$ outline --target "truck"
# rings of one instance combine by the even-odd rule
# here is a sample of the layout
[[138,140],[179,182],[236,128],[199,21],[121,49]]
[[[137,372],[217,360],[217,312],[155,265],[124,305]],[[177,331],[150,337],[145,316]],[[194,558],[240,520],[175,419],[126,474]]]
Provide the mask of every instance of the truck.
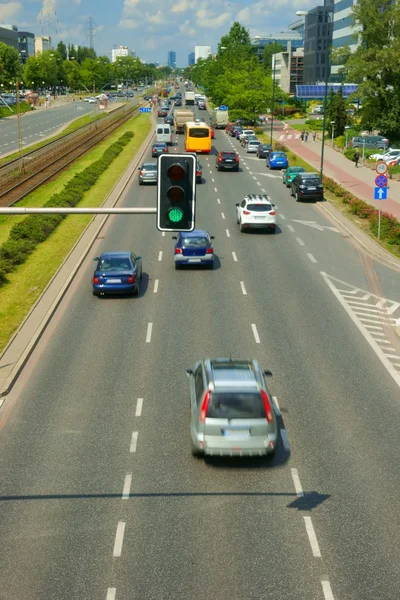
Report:
[[194,91],[186,91],[185,94],[185,106],[192,105],[194,106],[195,102],[195,95]]
[[194,121],[194,115],[192,111],[184,109],[180,110],[175,110],[174,115],[174,124],[176,133],[183,133],[186,123]]
[[222,129],[226,128],[229,123],[229,115],[227,110],[221,110],[217,108],[213,110],[212,118],[213,126],[217,129]]

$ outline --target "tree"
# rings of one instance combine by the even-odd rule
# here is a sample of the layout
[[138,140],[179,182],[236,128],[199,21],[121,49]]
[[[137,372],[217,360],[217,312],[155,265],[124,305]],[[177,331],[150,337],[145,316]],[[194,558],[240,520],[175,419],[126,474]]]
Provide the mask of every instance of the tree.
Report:
[[73,44],[68,44],[68,57],[71,61],[72,58],[76,59],[77,50]]
[[399,4],[390,0],[360,0],[355,5],[352,12],[355,26],[359,30],[360,42],[356,50],[346,57],[345,67],[347,81],[358,83],[357,98],[362,102],[362,125],[368,129],[377,129],[389,137],[400,138],[400,105],[399,101],[400,93],[400,15]]
[[220,53],[222,48],[236,48],[241,46],[246,48],[250,50],[251,46],[251,41],[249,33],[247,29],[238,22],[236,20],[231,27],[228,34],[222,37],[218,45],[218,53]]
[[67,48],[64,42],[60,41],[57,46],[57,51],[59,55],[62,60],[66,60],[67,58]]
[[8,85],[10,82],[20,78],[22,74],[22,66],[20,60],[19,52],[15,48],[4,43],[0,42],[0,77],[2,83]]
[[335,137],[343,135],[345,131],[345,127],[348,119],[346,111],[346,103],[343,97],[342,88],[341,86],[336,94],[332,89],[331,89],[327,107],[327,112],[326,127],[329,132],[331,128],[330,123],[334,121],[334,125]]

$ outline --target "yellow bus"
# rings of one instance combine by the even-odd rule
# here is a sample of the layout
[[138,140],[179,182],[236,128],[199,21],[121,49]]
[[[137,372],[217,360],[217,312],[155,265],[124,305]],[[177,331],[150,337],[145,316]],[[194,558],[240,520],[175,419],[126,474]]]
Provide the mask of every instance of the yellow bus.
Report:
[[187,122],[185,128],[185,148],[186,152],[199,153],[210,153],[211,149],[211,128],[204,122]]

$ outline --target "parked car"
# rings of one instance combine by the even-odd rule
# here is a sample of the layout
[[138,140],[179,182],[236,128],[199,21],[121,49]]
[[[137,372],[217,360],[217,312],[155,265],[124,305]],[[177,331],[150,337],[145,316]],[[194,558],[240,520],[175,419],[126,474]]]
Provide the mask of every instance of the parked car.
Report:
[[303,172],[305,173],[298,173],[294,178],[291,184],[291,196],[295,197],[296,202],[307,199],[316,200],[323,200],[324,195],[323,192],[323,185],[319,176],[317,173]]
[[216,167],[218,171],[227,169],[232,170],[239,171],[239,156],[236,152],[232,151],[222,151],[217,154],[216,160]]
[[243,133],[243,129],[240,127],[235,127],[234,130],[234,135],[235,139],[239,140],[240,139],[240,135]]
[[267,195],[263,195],[249,194],[244,198],[242,202],[236,204],[236,216],[241,232],[251,229],[267,229],[275,233],[276,227],[276,215],[275,206]]
[[160,109],[157,113],[157,116],[163,118],[168,116],[168,110],[161,108]]
[[271,153],[270,153],[266,160],[266,164],[267,168],[272,169],[280,169],[285,168],[285,169],[289,166],[287,157],[285,153],[280,151],[276,151]]
[[366,136],[356,136],[352,138],[349,143],[349,147],[356,147],[361,148],[383,150],[385,151],[388,147],[389,143],[388,139],[382,136],[373,136],[368,135]]
[[172,127],[174,124],[174,118],[172,116],[168,116],[164,118],[164,122],[165,124],[169,124]]
[[243,129],[239,137],[240,142],[242,142],[243,138],[249,135],[255,135],[255,134],[253,129]]
[[241,141],[241,145],[242,145],[245,149],[249,141],[258,141],[258,139],[256,135],[250,135],[243,137]]
[[138,296],[140,289],[140,281],[142,278],[142,259],[131,252],[105,252],[101,256],[94,259],[97,263],[92,279],[93,295],[97,296],[109,294],[132,294]]
[[193,456],[198,457],[205,455],[232,456],[248,456],[273,455],[278,442],[278,427],[275,415],[272,396],[265,382],[265,377],[273,374],[267,370],[262,371],[256,360],[214,359],[206,358],[195,363],[193,369],[186,369],[186,373],[190,380],[190,421],[191,451]]
[[153,144],[152,149],[152,157],[157,157],[163,153],[168,153],[168,147],[166,143],[162,142],[157,142]]
[[138,177],[138,181],[139,185],[146,183],[157,183],[158,179],[158,167],[157,163],[144,163],[138,168],[139,172]]
[[265,144],[261,143],[257,148],[257,154],[258,158],[267,158],[272,151],[272,145],[270,144]]
[[377,153],[370,156],[369,158],[373,160],[381,160],[386,162],[387,161],[395,160],[396,158],[400,156],[400,149],[388,149],[388,151],[384,153]]
[[303,167],[295,166],[291,166],[286,169],[282,170],[282,176],[283,184],[287,186],[285,187],[290,187],[293,180],[295,176],[299,173],[305,172],[305,169]]
[[191,232],[182,232],[172,238],[176,240],[174,252],[175,269],[187,265],[205,265],[212,269],[214,265],[214,254],[212,242],[214,237],[204,230],[196,229]]
[[179,98],[178,97],[175,101],[175,106],[178,107],[182,106],[182,100]]
[[248,142],[245,147],[246,153],[257,153],[258,147],[261,143],[259,140],[248,140]]

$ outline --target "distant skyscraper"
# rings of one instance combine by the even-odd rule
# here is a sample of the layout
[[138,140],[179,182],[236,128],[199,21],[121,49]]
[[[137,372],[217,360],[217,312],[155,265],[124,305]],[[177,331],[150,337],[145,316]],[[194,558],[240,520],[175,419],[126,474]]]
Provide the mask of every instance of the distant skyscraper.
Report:
[[171,50],[172,51],[168,51],[167,60],[167,64],[170,68],[175,69],[176,67],[176,52]]
[[188,55],[188,65],[191,66],[195,64],[195,52],[190,52]]
[[122,57],[132,56],[133,57],[135,56],[135,52],[130,50],[127,46],[121,46],[123,45],[119,46],[114,46],[114,47],[111,51],[111,62],[116,62],[117,58]]
[[196,64],[199,58],[203,59],[207,59],[211,54],[211,47],[209,46],[195,46],[195,62]]

